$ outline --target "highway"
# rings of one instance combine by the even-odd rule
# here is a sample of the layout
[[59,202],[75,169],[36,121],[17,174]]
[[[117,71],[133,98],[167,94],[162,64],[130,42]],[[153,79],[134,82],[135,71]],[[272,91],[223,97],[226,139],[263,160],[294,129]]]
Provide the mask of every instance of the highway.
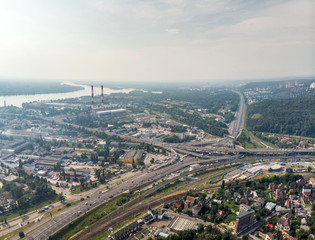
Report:
[[239,93],[240,99],[239,108],[237,114],[236,119],[233,123],[233,127],[232,130],[231,135],[233,138],[237,138],[241,133],[243,129],[244,120],[245,116],[245,112],[246,108],[245,101],[243,94],[239,92],[235,91],[238,95]]
[[[134,177],[126,181],[120,181],[111,189],[100,194],[94,193],[91,198],[76,205],[68,208],[58,213],[49,221],[29,234],[26,238],[27,239],[39,240],[46,239],[81,215],[93,208],[103,203],[127,190],[157,182],[173,173],[176,173],[181,170],[186,168],[190,165],[195,163],[206,164],[213,164],[217,166],[229,164],[233,162],[243,163],[248,160],[238,159],[238,157],[224,156],[220,157],[214,157],[210,154],[217,153],[222,154],[263,153],[279,153],[284,155],[288,154],[303,153],[313,153],[315,150],[297,149],[235,149],[226,146],[231,144],[232,140],[238,137],[243,128],[244,117],[246,108],[244,98],[242,94],[238,92],[240,99],[239,109],[236,118],[231,127],[230,132],[231,136],[224,138],[217,142],[218,147],[212,146],[198,147],[187,144],[167,144],[144,138],[136,138],[126,135],[121,134],[120,137],[128,141],[140,142],[144,142],[163,147],[172,153],[173,157],[170,163],[165,167],[152,171],[145,170]],[[183,162],[175,161],[176,152],[180,152],[189,155],[200,158],[205,160],[195,161],[191,158],[184,158]],[[51,119],[45,119],[61,124],[71,125],[79,129],[79,125],[65,123],[62,119],[56,117]],[[99,129],[85,128],[92,132],[100,132],[104,130]],[[107,135],[117,135],[108,131],[104,131]],[[155,191],[154,187],[151,191]],[[201,167],[199,171],[203,170]]]
[[[184,162],[177,162],[174,164],[155,171],[139,173],[139,176],[121,183],[109,190],[100,194],[91,195],[91,198],[80,203],[72,207],[68,208],[57,214],[49,221],[28,235],[26,239],[40,240],[45,239],[52,235],[60,229],[74,220],[80,215],[118,195],[125,190],[135,187],[135,182],[143,184],[147,182],[151,183],[154,182],[156,183],[163,178],[168,176],[172,173],[177,172],[188,167],[193,163],[205,164],[205,167],[202,167],[192,172],[187,172],[176,177],[170,180],[166,180],[163,184],[154,187],[144,195],[133,201],[140,202],[145,196],[154,192],[158,189],[179,178],[186,176],[195,172],[202,171],[207,168],[212,167],[224,166],[232,164],[240,164],[248,162],[248,159],[228,156],[222,157],[214,157],[213,159],[194,161],[189,158],[185,159]],[[124,206],[124,209],[130,205],[135,203],[131,201]],[[114,216],[115,214],[120,214],[115,211]],[[88,201],[88,205],[84,204]]]
[[[121,182],[119,183],[111,189],[107,191],[102,194],[94,194],[91,198],[76,205],[68,208],[63,211],[55,216],[48,222],[44,224],[40,227],[27,236],[26,239],[47,239],[51,235],[74,220],[75,219],[82,214],[83,214],[93,207],[95,207],[107,201],[111,198],[120,194],[125,191],[134,187],[138,184],[141,185],[146,183],[150,183],[157,182],[163,178],[171,174],[181,170],[188,167],[193,163],[208,163],[212,162],[218,165],[225,163],[230,162],[231,156],[227,156],[225,157],[213,157],[213,159],[206,161],[195,161],[191,158],[184,159],[184,162],[178,162],[155,171],[145,171],[134,178],[133,178],[128,181]],[[235,157],[232,159],[236,159]],[[86,206],[86,202],[88,203]]]

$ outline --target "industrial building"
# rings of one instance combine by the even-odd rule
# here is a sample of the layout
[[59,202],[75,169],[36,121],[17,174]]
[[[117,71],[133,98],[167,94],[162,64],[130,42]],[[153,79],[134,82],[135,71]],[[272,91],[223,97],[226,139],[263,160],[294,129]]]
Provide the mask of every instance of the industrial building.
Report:
[[144,152],[143,150],[130,150],[126,152],[122,159],[122,162],[132,164],[133,161],[135,164],[139,164],[142,158],[143,158]]
[[201,166],[198,164],[193,164],[189,166],[191,167],[190,168],[189,171],[193,171],[200,168]]
[[197,229],[198,225],[197,223],[185,218],[178,217],[174,217],[174,218],[170,223],[167,228],[167,229],[172,231],[174,232],[186,230],[193,229]]
[[97,111],[95,112],[95,116],[101,118],[108,118],[122,116],[126,115],[127,113],[126,109],[114,109],[112,110],[103,110]]
[[117,105],[115,108],[116,109],[107,109],[112,107],[105,107],[104,105],[104,101],[103,84],[101,87],[101,106],[97,107],[94,106],[94,89],[92,84],[91,89],[91,103],[92,105],[91,114],[96,117],[101,118],[107,118],[123,116],[127,113],[127,110],[125,109],[117,109]]

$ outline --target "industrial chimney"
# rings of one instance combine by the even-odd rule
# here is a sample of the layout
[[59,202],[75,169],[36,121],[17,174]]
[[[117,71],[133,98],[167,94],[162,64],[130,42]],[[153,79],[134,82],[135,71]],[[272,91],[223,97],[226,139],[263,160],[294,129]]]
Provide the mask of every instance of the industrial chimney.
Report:
[[104,100],[103,89],[103,85],[101,85],[101,103],[103,107],[104,105]]
[[94,106],[94,98],[93,85],[91,85],[91,90],[92,104],[92,109]]

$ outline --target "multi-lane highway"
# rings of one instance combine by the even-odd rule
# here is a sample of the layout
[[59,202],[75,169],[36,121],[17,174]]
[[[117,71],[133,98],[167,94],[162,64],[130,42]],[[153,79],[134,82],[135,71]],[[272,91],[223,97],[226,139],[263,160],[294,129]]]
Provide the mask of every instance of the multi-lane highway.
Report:
[[[115,186],[111,189],[101,194],[96,194],[92,196],[87,200],[65,210],[61,213],[55,216],[48,222],[34,231],[25,238],[28,239],[46,239],[54,233],[60,229],[68,224],[80,215],[83,214],[93,207],[95,207],[103,203],[109,199],[120,194],[121,193],[136,186],[137,185],[141,185],[147,183],[157,182],[163,178],[173,173],[186,168],[193,163],[195,163],[192,158],[185,158],[183,162],[178,162],[155,171],[144,171],[128,181],[121,181]],[[222,162],[226,163],[230,159],[230,155],[225,157],[212,157],[214,158],[203,163],[207,163],[212,162],[216,164],[220,164]]]
[[[174,161],[177,154],[174,150],[185,154],[208,159],[199,161],[197,163],[211,163],[218,166],[228,164],[236,161],[243,162],[235,157],[231,159],[231,156],[215,157],[209,155],[215,152],[228,154],[251,153],[281,153],[285,154],[305,152],[305,150],[289,149],[236,149],[225,146],[230,145],[233,138],[237,138],[241,132],[243,128],[245,109],[245,101],[243,95],[237,91],[240,97],[239,109],[235,120],[230,129],[230,136],[222,139],[217,142],[217,146],[198,147],[187,144],[170,144],[166,145],[163,143],[153,141],[155,140],[142,138],[140,139],[125,135],[120,135],[123,139],[130,141],[151,143],[157,146],[163,147],[174,154],[170,164],[160,169],[153,171],[145,170],[127,181],[116,182],[116,185],[111,189],[100,194],[95,192],[88,200],[66,209],[61,212],[56,214],[52,219],[38,228],[26,237],[26,239],[46,239],[57,231],[71,222],[79,216],[83,214],[92,208],[97,206],[107,201],[111,198],[118,195],[126,190],[133,189],[139,185],[143,186],[160,180],[171,174],[181,170],[196,162],[191,158],[184,158],[183,162]],[[63,122],[62,119],[54,118],[53,120],[60,124],[69,124]],[[99,131],[101,129],[86,129],[92,132]],[[74,124],[70,124],[74,127],[81,127]],[[205,153],[209,153],[207,157],[205,157]],[[106,132],[108,134],[112,134],[114,133]],[[310,152],[315,152],[314,150]]]
[[231,135],[233,138],[237,138],[241,133],[243,129],[244,120],[245,116],[245,108],[246,110],[245,100],[243,94],[239,92],[235,91],[240,96],[240,100],[238,112],[237,112],[235,121],[233,123],[233,127],[231,131]]

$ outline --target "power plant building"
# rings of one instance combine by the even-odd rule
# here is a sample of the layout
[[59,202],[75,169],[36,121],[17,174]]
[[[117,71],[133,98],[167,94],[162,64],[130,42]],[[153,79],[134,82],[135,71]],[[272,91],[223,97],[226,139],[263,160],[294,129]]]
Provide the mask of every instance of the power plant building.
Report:
[[114,110],[110,110],[96,111],[95,113],[96,117],[103,118],[108,118],[122,116],[126,115],[127,113],[126,109],[112,109]]

